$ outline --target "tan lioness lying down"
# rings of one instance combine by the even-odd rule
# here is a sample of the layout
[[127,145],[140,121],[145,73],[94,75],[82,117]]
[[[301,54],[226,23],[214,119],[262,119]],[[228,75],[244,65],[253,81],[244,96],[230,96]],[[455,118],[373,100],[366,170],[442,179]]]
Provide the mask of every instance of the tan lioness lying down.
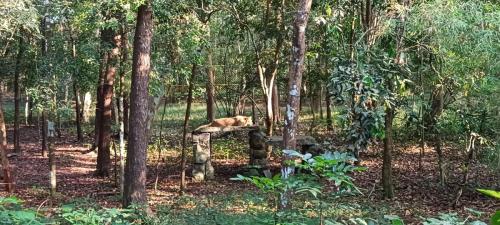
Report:
[[194,131],[198,131],[201,129],[209,127],[220,127],[239,126],[249,126],[253,125],[252,119],[251,117],[243,116],[236,116],[234,117],[222,118],[214,120],[214,121],[208,124],[199,127]]

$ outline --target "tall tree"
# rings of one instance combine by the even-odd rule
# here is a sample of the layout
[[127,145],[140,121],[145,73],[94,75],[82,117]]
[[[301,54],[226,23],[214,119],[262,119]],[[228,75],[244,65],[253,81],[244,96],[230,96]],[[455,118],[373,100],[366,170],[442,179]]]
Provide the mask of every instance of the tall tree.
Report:
[[[41,126],[42,134],[42,156],[45,156],[45,154],[48,150],[48,117],[46,107],[44,106],[42,110],[42,128]],[[43,16],[41,20],[41,35],[42,33],[43,37],[41,40],[41,54],[42,58],[43,58],[47,57],[48,45],[47,38],[48,40],[47,31],[47,16]],[[46,67],[43,68],[47,69]]]
[[[311,6],[312,0],[301,0],[298,7],[293,24],[292,55],[289,70],[288,95],[286,109],[284,135],[283,133],[284,149],[289,150],[297,150],[296,141],[297,125],[300,112],[300,88],[302,84],[302,75],[304,68],[304,60],[306,51],[305,34]],[[294,168],[289,163],[293,158],[287,154],[283,154],[281,174],[283,179],[287,179],[293,172]],[[282,193],[280,208],[286,208],[289,204],[289,196],[291,193]]]
[[10,171],[10,167],[9,162],[7,155],[7,139],[6,130],[3,112],[2,105],[2,94],[3,90],[2,89],[3,84],[4,83],[0,82],[0,153],[3,176],[3,181],[6,185],[6,189],[8,192],[12,192],[14,188]]
[[151,2],[147,1],[140,6],[138,10],[136,27],[134,39],[133,51],[132,78],[130,98],[130,124],[128,148],[126,161],[123,203],[124,208],[133,203],[138,204],[147,204],[146,183],[146,166],[148,135],[147,131],[148,109],[148,91],[149,75],[151,67],[150,64],[152,33],[153,23]]
[[[395,114],[395,110],[396,104],[392,103],[387,103],[385,107],[385,125],[384,148],[383,154],[382,177],[382,181],[384,193],[384,197],[389,198],[394,198],[394,188],[392,170],[392,164],[393,138],[393,122]],[[394,64],[402,67],[405,62],[404,45],[405,24],[407,15],[407,6],[408,8],[411,0],[399,0],[399,6],[401,6],[396,15],[397,27],[396,25],[395,49],[396,54],[394,58]],[[391,76],[386,79],[386,89],[390,95],[395,95],[395,85],[397,76]]]
[[[83,139],[83,134],[81,126],[81,120],[82,122],[81,115],[81,109],[80,94],[80,90],[77,83],[77,71],[76,66],[73,70],[73,87],[75,102],[75,115],[77,130],[77,141],[82,143]],[[72,55],[73,63],[76,64],[77,56],[75,38],[71,35],[70,34],[70,39],[72,50]]]
[[119,66],[119,61],[121,42],[121,38],[120,33],[110,28],[108,28],[103,32],[105,44],[112,46],[105,54],[106,62],[102,84],[101,97],[101,101],[99,106],[101,115],[100,116],[99,126],[98,151],[96,174],[99,176],[109,176],[109,173],[111,166],[110,150],[111,138],[112,106],[113,90],[116,73]]
[[126,20],[127,19],[123,18],[121,30],[121,39],[122,37],[121,44],[121,54],[122,54],[120,63],[119,84],[119,94],[118,98],[119,108],[118,112],[119,122],[119,155],[120,177],[120,194],[123,198],[124,186],[124,164],[125,142],[125,122],[124,111],[125,95],[124,90],[125,76],[128,58],[128,40],[127,35],[128,33]]
[[[212,56],[212,50],[210,46],[206,46],[206,70],[207,76],[206,93],[207,97],[206,101],[207,109],[207,120],[210,122],[214,120],[216,116],[215,113],[215,69],[213,65]],[[213,1],[199,0],[196,1],[198,9],[197,13],[199,21],[203,24],[204,28],[207,33],[207,38],[210,39],[210,19],[215,10],[210,10],[211,2]]]
[[14,88],[15,102],[14,125],[14,151],[18,153],[21,152],[20,145],[20,135],[19,131],[20,127],[20,103],[21,99],[20,92],[20,80],[21,66],[24,48],[23,38],[22,35],[21,30],[19,33],[19,42],[17,58],[16,61],[15,74]]
[[181,170],[181,179],[180,190],[181,194],[182,194],[186,187],[186,183],[185,176],[187,164],[187,158],[186,149],[187,135],[188,125],[191,111],[191,107],[193,95],[193,91],[196,73],[197,71],[197,64],[193,62],[191,75],[189,81],[188,95],[186,101],[186,106],[185,117],[183,125],[183,137],[182,141]]

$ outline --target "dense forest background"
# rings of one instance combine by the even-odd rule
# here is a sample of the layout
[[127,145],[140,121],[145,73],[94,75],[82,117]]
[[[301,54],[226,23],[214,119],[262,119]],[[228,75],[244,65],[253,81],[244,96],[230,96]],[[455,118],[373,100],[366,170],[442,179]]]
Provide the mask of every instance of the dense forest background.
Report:
[[405,224],[500,224],[500,5],[497,1],[471,0],[182,0],[175,1],[156,0],[0,0],[0,149],[2,162],[0,180],[0,224]]

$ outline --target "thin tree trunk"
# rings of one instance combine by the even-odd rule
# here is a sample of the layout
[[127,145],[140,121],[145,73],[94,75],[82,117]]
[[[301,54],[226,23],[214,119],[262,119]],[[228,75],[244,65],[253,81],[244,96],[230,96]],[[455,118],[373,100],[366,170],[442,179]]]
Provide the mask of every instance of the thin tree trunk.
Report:
[[[42,156],[45,157],[45,155],[48,150],[48,139],[47,135],[48,131],[48,123],[47,125],[48,119],[47,110],[45,106],[44,106],[42,110],[42,125],[41,129],[42,137]],[[48,43],[47,41],[48,39],[46,31],[46,24],[47,18],[45,15],[42,19],[41,24],[41,35],[42,33],[43,37],[41,40],[41,54],[43,58],[45,58],[47,54],[48,48]]]
[[438,157],[438,163],[439,177],[439,181],[441,185],[445,185],[446,181],[446,175],[444,161],[444,155],[442,149],[442,143],[440,135],[440,132],[436,132],[435,147],[436,152]]
[[50,195],[52,198],[56,196],[55,195],[57,189],[56,170],[55,155],[55,151],[54,146],[51,145],[53,144],[49,144],[48,148],[49,150],[49,159],[50,177]]
[[16,61],[15,74],[14,89],[15,99],[14,106],[15,110],[14,117],[14,150],[17,154],[21,152],[20,143],[20,131],[19,133],[20,125],[20,104],[21,98],[20,93],[20,89],[19,84],[20,86],[21,61],[23,56],[24,49],[24,45],[21,31],[20,33],[19,42],[19,49]]
[[25,98],[25,107],[24,112],[25,116],[24,114],[25,118],[25,126],[28,126],[29,124],[29,109],[30,111],[29,106],[29,100],[30,102],[29,96],[26,95]]
[[2,166],[3,178],[3,183],[5,183],[6,191],[10,193],[14,192],[14,187],[13,180],[11,176],[11,170],[9,162],[6,151],[7,151],[7,138],[6,129],[3,111],[2,104],[3,106],[2,93],[3,91],[1,86],[3,86],[2,82],[0,82],[0,154]]
[[193,91],[195,78],[197,70],[197,66],[196,63],[193,63],[192,71],[191,76],[189,82],[189,87],[188,94],[186,102],[186,109],[184,122],[183,127],[182,153],[181,170],[181,176],[180,193],[182,194],[184,191],[186,187],[186,179],[185,181],[186,173],[187,157],[186,150],[187,134],[188,124],[190,116],[192,100]]
[[279,100],[279,94],[277,85],[276,82],[273,86],[272,97],[273,119],[273,123],[276,124],[281,119],[280,115]]
[[48,150],[48,119],[47,110],[44,108],[42,112],[42,125],[41,130],[42,128],[42,156],[45,157]]
[[320,84],[319,92],[317,98],[318,96],[318,100],[319,114],[321,120],[325,119],[324,118],[323,109],[323,85]]
[[[79,89],[77,83],[77,74],[76,68],[73,72],[73,87],[75,103],[75,114],[77,133],[77,141],[82,143],[83,139],[83,133],[81,127],[81,112],[80,114],[81,109],[81,105],[79,99]],[[76,45],[73,38],[71,38],[72,48],[72,57],[74,61],[75,64],[76,62]]]
[[[289,93],[287,101],[286,112],[284,135],[283,134],[284,144],[284,149],[291,150],[297,150],[296,142],[297,124],[299,116],[300,94],[302,83],[302,75],[304,67],[304,60],[306,51],[305,34],[308,19],[311,6],[312,0],[300,0],[299,6],[295,18],[293,25],[292,56],[289,69],[289,80],[288,87]],[[281,174],[283,179],[286,179],[293,174],[294,168],[288,162],[294,158],[287,154],[283,154]],[[281,194],[280,208],[288,208],[291,193],[288,191]]]
[[120,127],[119,132],[119,158],[120,180],[120,195],[123,199],[124,189],[124,170],[125,162],[124,164],[125,144],[125,130],[124,97],[125,99],[124,87],[126,68],[128,57],[128,45],[127,30],[126,21],[124,21],[122,25],[121,34],[121,41],[122,47],[121,51],[122,57],[120,62],[119,85],[119,101],[118,115],[119,127]]
[[385,127],[384,148],[383,157],[382,180],[384,193],[384,197],[389,198],[394,198],[394,188],[392,178],[392,162],[393,140],[393,130],[392,132],[394,114],[394,110],[393,106],[386,106],[385,113],[386,113],[385,118]]
[[130,125],[132,129],[130,130],[126,163],[125,170],[125,176],[124,191],[123,206],[127,207],[133,204],[147,204],[146,181],[146,167],[148,136],[147,130],[148,110],[148,92],[149,74],[151,69],[150,64],[152,33],[153,24],[151,2],[147,1],[139,7],[137,17],[137,23],[135,32],[132,71],[132,80],[130,98],[131,103],[130,112]]
[[28,98],[27,103],[28,110],[28,114],[27,118],[28,124],[32,125],[33,123],[33,102],[31,98]]
[[330,95],[328,92],[325,96],[326,114],[327,130],[329,131],[333,131],[333,122],[332,118],[331,101]]
[[212,60],[212,54],[211,50],[208,50],[207,57],[207,72],[208,78],[206,90],[207,92],[207,120],[210,122],[214,121],[216,116],[215,115],[215,77],[213,65]]
[[83,134],[81,126],[81,113],[79,97],[79,89],[76,83],[76,81],[73,81],[73,86],[75,102],[75,110],[76,118],[77,136],[77,140],[78,142],[82,142],[83,140]]
[[157,191],[157,186],[159,179],[159,167],[161,159],[161,145],[162,147],[165,143],[164,142],[163,133],[165,116],[166,112],[167,102],[167,97],[165,94],[164,98],[163,109],[161,117],[160,125],[160,129],[158,137],[160,141],[158,149],[158,155],[156,164],[155,169],[155,175],[156,173],[155,179],[154,188],[155,194]]

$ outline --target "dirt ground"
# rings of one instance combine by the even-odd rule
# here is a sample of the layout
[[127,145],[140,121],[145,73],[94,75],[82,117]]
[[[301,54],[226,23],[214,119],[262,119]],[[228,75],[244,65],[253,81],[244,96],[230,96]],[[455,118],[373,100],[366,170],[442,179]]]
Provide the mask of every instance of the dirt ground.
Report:
[[[485,212],[490,215],[496,210],[500,209],[500,202],[483,196],[477,193],[474,189],[479,187],[490,188],[500,187],[500,173],[488,170],[486,166],[477,163],[473,164],[470,175],[470,184],[476,186],[466,186],[457,206],[453,207],[456,195],[462,175],[461,170],[461,155],[450,149],[446,149],[447,164],[448,170],[448,185],[442,186],[438,184],[436,157],[431,148],[427,148],[422,161],[422,170],[418,168],[419,154],[419,149],[413,145],[406,147],[398,147],[394,156],[394,174],[396,198],[390,201],[381,198],[381,157],[378,152],[373,150],[363,155],[362,166],[366,167],[367,171],[355,174],[355,183],[364,191],[364,196],[353,198],[358,203],[389,206],[396,214],[411,221],[421,215],[435,215],[439,212],[456,212],[462,215],[469,215],[468,208]],[[22,155],[11,157],[10,161],[16,182],[16,190],[14,194],[24,200],[27,206],[38,207],[61,203],[77,198],[92,198],[101,205],[107,207],[120,206],[119,200],[115,197],[118,192],[113,176],[109,179],[98,178],[93,175],[96,159],[96,153],[82,154],[89,146],[76,143],[75,138],[66,134],[56,140],[55,146],[57,162],[57,171],[58,195],[55,202],[48,201],[48,182],[49,170],[47,157],[42,157],[38,130],[34,127],[21,126]],[[148,186],[150,205],[168,204],[176,200],[179,186],[179,160],[177,156],[165,156],[161,161],[157,170],[155,162],[149,162]],[[227,192],[247,191],[252,188],[249,184],[228,180],[241,172],[247,161],[240,159],[227,159],[223,160],[215,160],[214,165],[217,179],[203,183],[188,182],[187,194],[192,196],[223,195]],[[156,175],[156,171],[160,171],[157,191],[154,190]],[[0,187],[0,196],[8,196],[4,189]],[[11,133],[9,129],[9,140],[12,140]],[[9,149],[14,148],[10,141]]]

